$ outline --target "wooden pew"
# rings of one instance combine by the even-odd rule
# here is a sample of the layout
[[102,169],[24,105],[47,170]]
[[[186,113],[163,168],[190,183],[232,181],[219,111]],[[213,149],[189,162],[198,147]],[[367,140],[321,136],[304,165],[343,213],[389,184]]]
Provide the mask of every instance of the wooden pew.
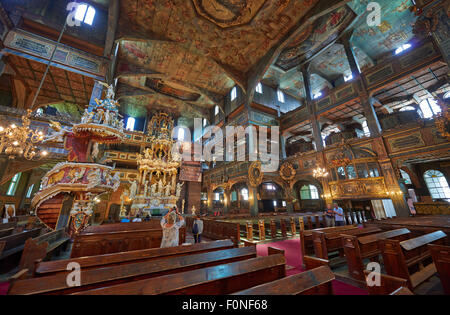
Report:
[[0,230],[0,238],[6,237],[7,236],[12,235],[15,228],[10,228],[6,229]]
[[323,266],[329,266],[329,260],[327,260],[311,256],[305,255],[303,258],[303,265],[305,266],[306,270],[310,270]]
[[[203,222],[203,231],[202,235],[208,238],[217,240],[226,239],[232,239],[238,246],[240,242],[240,225],[241,224],[237,223],[218,221],[208,218],[202,218]],[[190,232],[192,229],[194,219],[193,217],[186,217],[186,227]],[[243,216],[248,216],[247,214]]]
[[[312,234],[313,230],[304,230],[300,229],[300,236],[301,250],[302,258],[306,255],[310,255],[314,254],[314,248]],[[318,229],[315,230],[318,231],[322,231],[326,233],[329,232],[337,231],[341,231],[354,230],[359,228],[357,226],[353,226],[349,225],[351,226],[330,227]]]
[[270,282],[242,291],[232,294],[235,295],[309,295],[333,295],[332,285],[332,281],[336,278],[328,266],[322,266],[317,268],[281,279]]
[[[86,256],[91,256],[128,251],[155,248],[159,248],[161,244],[163,232],[161,227],[160,229],[140,230],[118,231],[99,233],[82,233],[75,236],[71,254],[71,258],[74,258]],[[179,231],[179,245],[184,243],[186,227],[182,227]]]
[[445,294],[450,295],[450,246],[437,245],[429,244],[428,247],[430,251],[433,261],[435,265],[441,281]]
[[324,259],[329,259],[329,253],[333,252],[337,250],[342,250],[342,234],[349,235],[362,236],[377,233],[383,231],[379,228],[371,227],[369,228],[355,229],[349,230],[333,231],[331,232],[327,231],[313,230],[312,234],[314,250],[316,257]]
[[0,256],[1,258],[2,254],[4,247],[5,249],[6,243],[5,241],[1,241],[0,244]]
[[[407,286],[407,280],[400,278],[366,270],[364,270],[365,277],[366,281],[366,287],[368,291],[369,295],[389,295],[397,291],[397,290]],[[375,281],[375,278],[378,278],[380,281],[380,286],[373,286],[369,285],[369,280]]]
[[221,265],[190,271],[154,278],[147,280],[136,281],[118,285],[76,293],[78,295],[189,295],[222,295],[229,294],[240,291],[271,281],[285,277],[285,259],[282,254],[254,258],[248,260]]
[[201,243],[190,245],[166,248],[157,248],[108,254],[103,255],[75,258],[63,260],[40,262],[37,263],[34,268],[33,276],[38,277],[53,275],[63,273],[67,273],[67,265],[71,262],[75,262],[79,264],[82,270],[86,270],[110,266],[121,265],[139,262],[147,262],[165,258],[182,256],[216,251],[230,249],[235,247],[234,243],[230,240],[221,240],[204,243]]
[[441,231],[437,231],[425,235],[404,241],[392,240],[388,239],[380,240],[380,248],[382,253],[385,268],[388,275],[399,277],[407,280],[408,287],[411,291],[420,284],[432,276],[436,273],[436,268],[431,258],[431,255],[427,244],[443,244],[446,240],[447,235]]
[[347,262],[349,274],[352,278],[362,281],[365,280],[363,259],[377,260],[381,252],[379,248],[379,240],[384,239],[395,239],[401,241],[409,239],[412,233],[408,229],[404,228],[360,237],[353,235],[342,234],[342,244]]
[[2,253],[1,251],[0,260],[2,262],[0,270],[6,271],[16,266],[20,259],[20,254],[23,250],[27,239],[39,236],[41,232],[41,228],[34,229],[15,234],[0,238],[0,243],[5,242],[4,247]]
[[89,226],[81,232],[81,234],[98,233],[116,232],[123,231],[144,230],[157,229],[161,229],[160,220],[153,219],[147,222],[140,222],[118,223],[109,224],[95,225]]
[[53,254],[59,255],[59,254],[62,249],[67,250],[67,247],[70,242],[70,236],[66,233],[64,228],[53,231],[51,231],[35,238],[30,238],[26,241],[19,265],[19,270],[26,269],[28,270],[29,275],[31,275],[33,271],[36,260],[43,260],[47,258],[51,258]]
[[0,226],[0,230],[3,230],[11,228],[16,228],[17,226],[17,222],[9,222],[7,223],[1,223]]
[[224,264],[232,262],[247,260],[256,257],[256,247],[244,247],[190,255],[178,257],[171,257],[163,259],[128,264],[115,266],[104,267],[86,270],[81,270],[81,286],[77,287],[69,287],[65,281],[70,272],[58,274],[51,276],[27,279],[16,281],[11,283],[8,294],[17,295],[44,294],[64,294],[77,292],[112,285],[170,274]]

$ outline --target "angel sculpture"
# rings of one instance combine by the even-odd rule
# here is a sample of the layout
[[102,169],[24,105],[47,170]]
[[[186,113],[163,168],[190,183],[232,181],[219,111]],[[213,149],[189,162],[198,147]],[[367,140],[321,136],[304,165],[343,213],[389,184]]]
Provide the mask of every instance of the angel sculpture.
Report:
[[180,197],[181,193],[182,187],[184,184],[185,183],[177,183],[176,194],[177,197]]
[[131,181],[128,182],[131,184],[130,189],[130,199],[134,199],[136,197],[137,191],[137,181],[135,180]]
[[93,146],[93,150],[92,151],[91,156],[94,160],[97,159],[99,152],[99,146],[98,142],[95,142]]
[[156,195],[157,184],[155,182],[152,186],[151,184],[151,194],[152,196]]
[[47,142],[62,142],[64,141],[64,137],[68,132],[69,134],[70,130],[63,128],[59,122],[50,121],[50,125],[49,125],[54,131],[54,132],[47,136],[43,141],[44,143]]
[[98,168],[94,169],[91,169],[88,175],[87,176],[89,183],[87,187],[89,189],[90,189],[101,184],[101,179],[102,181],[101,174],[101,170]]
[[168,185],[166,186],[165,187],[165,196],[168,196],[166,197],[170,196],[171,192],[171,187],[172,186]]

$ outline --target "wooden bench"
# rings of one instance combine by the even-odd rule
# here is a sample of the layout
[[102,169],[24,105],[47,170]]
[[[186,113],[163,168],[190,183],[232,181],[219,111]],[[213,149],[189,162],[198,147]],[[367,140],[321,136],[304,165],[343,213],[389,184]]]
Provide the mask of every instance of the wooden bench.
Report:
[[363,259],[369,259],[378,261],[378,258],[381,253],[379,246],[379,240],[384,239],[395,239],[401,241],[406,240],[410,238],[411,233],[407,228],[399,229],[360,237],[353,235],[342,234],[342,244],[347,262],[349,274],[352,278],[362,281],[365,280]]
[[17,226],[17,222],[9,222],[7,223],[1,223],[0,226],[0,230],[3,230],[11,228],[16,228]]
[[429,244],[428,247],[440,278],[444,291],[446,295],[450,295],[450,246],[437,245]]
[[[306,255],[310,255],[314,254],[314,247],[313,242],[312,233],[314,230],[304,230],[300,229],[300,238],[301,248],[302,258]],[[340,227],[330,227],[318,229],[315,230],[317,231],[322,231],[326,233],[329,232],[338,231],[342,231],[358,229],[358,227],[356,226],[342,226]]]
[[309,295],[333,295],[332,285],[332,281],[336,278],[328,266],[322,266],[317,268],[298,274],[270,282],[242,291],[232,294],[235,295]]
[[[84,233],[76,235],[74,241],[71,254],[71,258],[74,258],[86,256],[92,256],[113,253],[136,250],[155,248],[159,248],[161,244],[163,233],[162,228],[157,229],[143,230],[136,230],[118,231],[99,233]],[[179,231],[179,245],[184,244],[186,228],[182,227]]]
[[51,231],[35,238],[30,238],[26,241],[19,265],[19,270],[27,269],[30,275],[32,274],[36,260],[50,259],[53,254],[59,255],[61,250],[67,250],[67,247],[70,242],[70,236],[66,233],[64,228],[53,231]]
[[144,279],[153,278],[159,276],[197,269],[250,259],[256,257],[256,247],[244,247],[225,250],[190,255],[178,257],[173,257],[156,260],[141,262],[115,266],[104,267],[80,271],[81,286],[77,287],[69,287],[66,281],[69,271],[51,276],[20,280],[12,282],[9,289],[8,294],[17,295],[44,294],[66,294],[107,286]]
[[342,245],[342,234],[348,235],[361,236],[377,233],[383,231],[379,228],[371,227],[369,228],[360,228],[348,230],[332,231],[326,231],[314,230],[312,233],[313,243],[315,256],[319,258],[325,259],[329,259],[329,253],[336,251],[340,251],[341,256],[343,256]]
[[7,271],[17,266],[20,260],[20,255],[24,248],[27,239],[39,236],[41,232],[41,228],[34,229],[7,236],[0,238],[0,243],[4,242],[4,247],[1,253],[0,258],[1,263],[0,268],[1,271]]
[[93,225],[89,226],[81,232],[81,234],[98,233],[116,232],[123,231],[144,230],[157,229],[161,229],[160,220],[153,219],[147,222],[137,222],[121,223],[117,223],[97,225]]
[[[240,245],[240,224],[231,222],[217,221],[210,219],[202,218],[203,224],[203,231],[202,235],[207,238],[218,240],[223,239],[230,239],[234,241],[236,245]],[[192,217],[186,217],[186,228],[190,231],[192,231],[193,224],[194,218]]]
[[1,230],[0,231],[0,238],[2,238],[13,234],[13,231],[16,229],[12,227],[13,228],[9,228]]
[[116,265],[120,265],[139,262],[146,262],[164,258],[175,257],[201,253],[230,249],[235,247],[234,243],[230,240],[220,240],[211,242],[182,246],[166,248],[159,248],[140,250],[109,254],[76,258],[55,261],[39,262],[35,265],[34,269],[33,276],[38,277],[53,275],[63,273],[67,273],[67,265],[71,262],[75,262],[79,264],[82,270],[86,270]]
[[[364,270],[364,273],[366,281],[366,287],[368,291],[369,295],[390,295],[398,290],[407,286],[407,280],[400,278],[366,270]],[[380,286],[374,285],[369,285],[369,280],[374,281],[377,277],[380,281]],[[374,279],[368,279],[373,278]]]
[[425,235],[404,241],[392,240],[388,239],[380,240],[380,247],[383,257],[384,264],[387,274],[393,276],[405,279],[407,280],[408,287],[411,291],[420,284],[432,276],[436,273],[436,268],[431,258],[431,255],[427,244],[436,244],[440,245],[445,242],[447,235],[441,231],[437,231]]
[[242,261],[164,276],[112,286],[75,293],[81,295],[185,295],[222,295],[229,294],[240,291],[271,281],[285,277],[285,258],[282,254],[254,258]]

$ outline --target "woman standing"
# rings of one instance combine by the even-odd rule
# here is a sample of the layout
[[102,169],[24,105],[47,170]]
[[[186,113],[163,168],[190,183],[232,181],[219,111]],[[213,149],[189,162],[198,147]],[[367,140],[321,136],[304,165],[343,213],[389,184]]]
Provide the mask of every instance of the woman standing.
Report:
[[161,221],[161,225],[163,229],[163,236],[161,244],[161,248],[172,247],[179,246],[179,230],[184,224],[184,219],[178,212],[175,207],[163,217]]

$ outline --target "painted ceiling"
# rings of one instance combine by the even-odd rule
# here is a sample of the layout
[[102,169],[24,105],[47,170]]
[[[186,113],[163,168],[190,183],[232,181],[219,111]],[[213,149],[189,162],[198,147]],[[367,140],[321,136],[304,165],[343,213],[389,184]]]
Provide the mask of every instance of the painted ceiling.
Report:
[[[155,104],[163,107],[168,100],[167,106],[171,108],[178,104],[180,115],[190,115],[198,113],[198,108],[210,109],[216,104],[223,105],[223,99],[236,84],[246,86],[247,74],[271,48],[277,45],[285,34],[316,4],[319,0],[279,0],[275,1],[253,0],[230,1],[226,0],[153,0],[121,0],[119,24],[116,39],[120,39],[120,45],[117,72],[120,78],[119,83],[127,96],[121,99],[124,109],[132,106],[151,107]],[[164,82],[164,91],[151,84],[156,81],[142,80],[142,76]],[[138,96],[134,97],[125,87],[132,86]],[[154,94],[144,95],[143,90]]]
[[[366,23],[366,19],[363,19],[355,30],[352,37],[352,43],[356,46],[364,50],[372,60],[376,60],[386,55],[390,55],[396,48],[412,39],[413,35],[412,31],[412,27],[417,18],[413,14],[409,9],[413,2],[409,0],[381,0],[376,2],[381,5],[381,24],[377,27],[371,27]],[[373,1],[369,0],[353,0],[348,5],[358,14],[364,13],[367,9],[367,5]]]
[[310,58],[320,50],[338,38],[341,32],[351,24],[355,17],[355,13],[347,6],[343,6],[320,18],[309,26],[305,27],[301,33],[289,43],[288,47],[282,52],[276,62],[276,66],[286,71],[292,69]]

